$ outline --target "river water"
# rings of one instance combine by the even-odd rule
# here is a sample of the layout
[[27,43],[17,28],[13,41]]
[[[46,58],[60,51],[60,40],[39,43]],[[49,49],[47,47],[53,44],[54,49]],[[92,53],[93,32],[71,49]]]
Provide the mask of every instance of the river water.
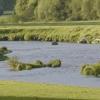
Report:
[[0,46],[5,46],[9,48],[9,49],[13,51],[11,54],[8,54],[9,57],[17,56],[17,58],[23,62],[25,62],[30,63],[36,60],[42,60],[42,61],[47,63],[49,60],[56,59],[61,59],[62,61],[62,67],[60,68],[45,68],[35,69],[28,71],[22,71],[18,72],[10,71],[10,67],[8,66],[7,61],[3,62],[0,62],[0,80],[11,80],[29,82],[39,83],[56,84],[62,84],[72,86],[92,87],[100,87],[100,78],[90,77],[88,77],[80,75],[80,66],[84,64],[91,63],[95,63],[99,61],[100,61],[100,45],[80,44],[76,44],[60,43],[56,46],[52,46],[50,42],[36,42],[32,41],[34,42],[0,42]]

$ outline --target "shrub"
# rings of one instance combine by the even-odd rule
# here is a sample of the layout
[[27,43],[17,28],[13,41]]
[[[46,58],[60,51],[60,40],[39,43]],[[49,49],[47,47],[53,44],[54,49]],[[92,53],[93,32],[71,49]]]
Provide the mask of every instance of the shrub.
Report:
[[81,70],[81,74],[86,75],[92,75],[98,77],[100,74],[100,64],[95,64],[91,65],[87,64],[85,65],[83,65]]
[[29,70],[36,68],[49,67],[55,68],[56,67],[60,67],[61,65],[61,61],[59,60],[53,60],[48,63],[49,64],[44,64],[42,61],[38,60],[31,64],[30,64],[19,62],[17,58],[16,57],[12,57],[14,58],[9,59],[9,63],[8,63],[11,67],[12,69],[16,71]]
[[47,66],[50,67],[54,68],[57,67],[61,67],[61,61],[58,59],[54,60],[52,60],[48,62]]
[[100,39],[94,39],[96,40],[92,41],[92,44],[100,44]]
[[25,70],[29,70],[33,69],[33,65],[31,64],[26,64],[25,66]]
[[1,47],[0,49],[0,53],[5,54],[12,52],[6,48],[8,47]]
[[8,57],[3,55],[3,54],[0,53],[0,61],[3,61],[8,60]]
[[15,70],[17,67],[19,63],[19,62],[17,58],[18,57],[13,57],[9,59],[8,64],[11,65],[9,66]]
[[94,74],[97,78],[100,74],[100,64],[95,64],[93,65],[95,72],[94,70]]
[[26,69],[26,65],[22,63],[18,63],[15,69],[17,71],[21,71]]
[[33,68],[40,68],[45,67],[45,65],[42,61],[38,60],[36,61],[32,64]]

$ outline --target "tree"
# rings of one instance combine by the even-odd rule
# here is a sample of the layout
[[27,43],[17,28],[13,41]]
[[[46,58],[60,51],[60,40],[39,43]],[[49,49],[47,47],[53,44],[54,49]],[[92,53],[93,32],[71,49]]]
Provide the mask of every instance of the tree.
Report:
[[100,18],[100,0],[95,0],[95,4],[94,8],[96,12],[97,17]]
[[0,15],[4,14],[3,13],[3,0],[0,0]]
[[65,20],[67,15],[65,9],[66,0],[40,0],[38,6],[38,17],[41,21],[41,19],[43,20],[47,19],[45,20]]
[[70,4],[71,14],[70,19],[73,20],[81,20],[81,11],[82,1],[84,0],[71,0],[71,6]]
[[34,16],[34,10],[37,4],[37,0],[16,0],[15,12],[17,16],[24,20],[28,20],[33,18],[32,17]]
[[[95,0],[83,0],[82,5],[83,3],[82,8],[82,16],[84,20],[90,20],[95,18],[93,17],[97,17],[96,16],[94,8]],[[95,15],[94,16],[94,14],[95,14]]]

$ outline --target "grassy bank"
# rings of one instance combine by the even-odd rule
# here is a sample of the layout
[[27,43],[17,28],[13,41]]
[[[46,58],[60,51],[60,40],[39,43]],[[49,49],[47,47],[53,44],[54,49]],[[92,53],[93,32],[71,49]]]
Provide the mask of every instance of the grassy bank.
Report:
[[68,86],[56,85],[40,84],[25,83],[10,81],[0,81],[0,91],[3,91],[1,92],[0,93],[0,100],[100,100],[100,89],[92,88],[88,88],[74,87]]
[[79,41],[84,38],[86,38],[86,40],[90,43],[91,43],[96,40],[94,39],[99,39],[100,37],[100,26],[98,25],[89,25],[91,26],[84,25],[80,26],[78,25],[74,26],[75,25],[71,26],[0,26],[0,40],[2,41],[6,40],[13,41],[20,41],[18,40],[25,41],[23,40],[28,41],[34,40],[43,41],[52,41],[69,42],[73,42],[75,43]]

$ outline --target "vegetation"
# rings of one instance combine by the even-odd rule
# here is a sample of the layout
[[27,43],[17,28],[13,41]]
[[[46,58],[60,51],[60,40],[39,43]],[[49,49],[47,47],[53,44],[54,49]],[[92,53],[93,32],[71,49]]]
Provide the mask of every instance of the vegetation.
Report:
[[100,73],[100,63],[96,63],[98,64],[87,64],[82,66],[81,73],[84,75],[90,75],[88,76],[92,75],[98,77],[99,77]]
[[[0,30],[0,41],[52,41],[65,42],[76,43],[85,39],[85,42],[88,43],[94,43],[95,40],[99,40],[100,38],[100,30],[99,26],[95,25],[91,25],[87,26],[88,25],[84,25],[80,26],[78,25],[76,26],[62,26],[64,27],[60,26],[8,26],[2,27],[1,25]],[[99,41],[98,43],[100,43]]]
[[7,54],[12,52],[10,49],[9,51],[7,47],[1,47],[0,49],[0,53],[3,54]]
[[15,9],[16,15],[21,18],[28,19],[26,18],[33,20],[37,20],[42,21],[40,20],[49,21],[58,21],[75,20],[91,20],[100,19],[100,9],[99,11],[100,5],[99,7],[100,1],[98,0],[91,0],[93,1],[89,0],[47,0],[49,1],[45,0],[26,0],[20,1],[22,0],[16,0],[16,4]]
[[49,64],[44,64],[42,61],[38,60],[30,64],[19,62],[17,58],[16,57],[12,57],[14,58],[9,59],[8,65],[9,64],[12,70],[16,71],[29,70],[36,68],[49,67],[53,68],[60,67],[61,67],[61,61],[59,60],[53,60],[48,63]]
[[[19,18],[19,21],[45,21],[43,22],[51,21],[55,22],[56,21],[66,21],[64,22],[71,20],[77,20],[75,21],[84,20],[100,20],[100,0],[47,0],[49,1],[45,0],[0,0],[0,15],[15,15],[18,20]],[[12,11],[12,13],[5,13],[5,11]]]
[[58,59],[54,60],[48,61],[50,62],[46,65],[49,67],[56,68],[56,67],[60,67],[61,65],[61,61]]
[[8,57],[0,53],[0,61],[4,61],[8,59]]
[[6,48],[8,47],[1,47],[0,50],[0,61],[3,61],[8,60],[8,57],[4,55],[10,53],[11,51]]
[[99,100],[100,98],[100,94],[99,96],[100,90],[99,88],[87,88],[75,87],[67,86],[57,85],[41,84],[25,83],[21,82],[7,81],[0,81],[1,85],[0,83],[0,91],[3,91],[1,92],[0,93],[0,99],[3,100]]

